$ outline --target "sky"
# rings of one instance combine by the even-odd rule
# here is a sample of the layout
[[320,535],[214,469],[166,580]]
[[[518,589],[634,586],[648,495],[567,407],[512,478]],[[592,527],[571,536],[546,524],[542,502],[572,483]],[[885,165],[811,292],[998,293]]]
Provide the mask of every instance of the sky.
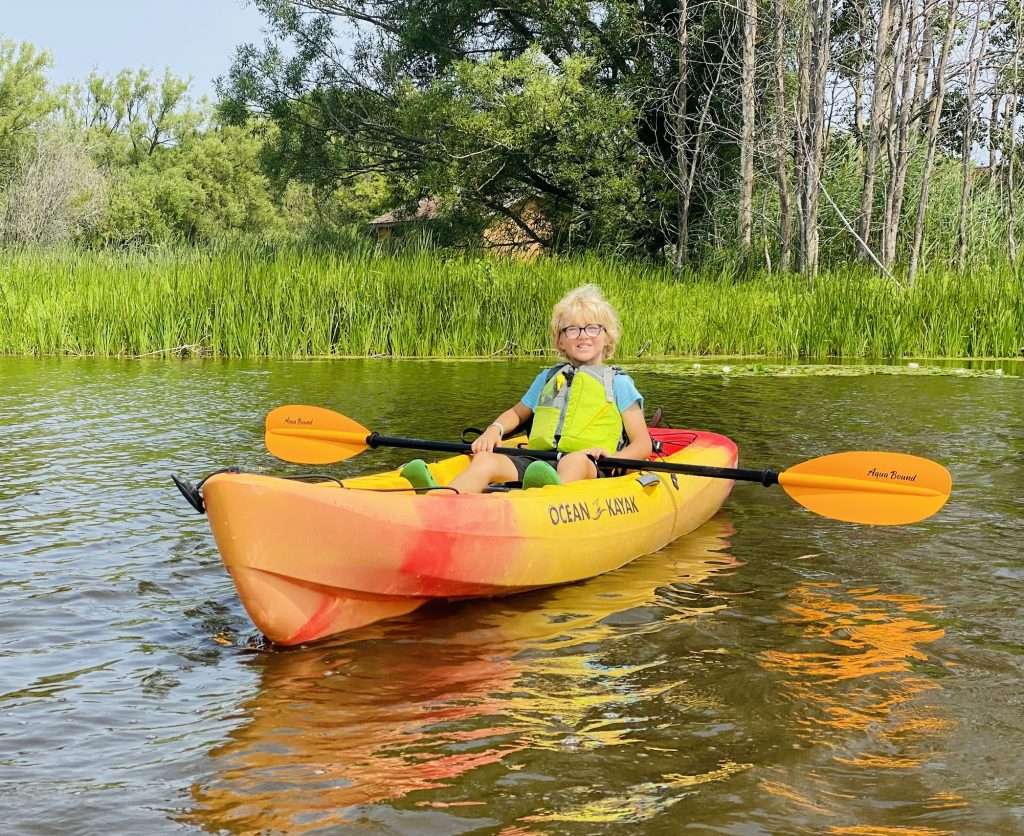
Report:
[[226,74],[238,44],[263,41],[264,18],[245,0],[41,0],[0,0],[0,38],[20,42],[27,41],[50,52],[54,64],[48,75],[54,84],[83,80],[94,69],[109,77],[122,69],[147,67],[160,76],[167,67],[178,77],[192,77],[191,97],[214,96],[214,78]]

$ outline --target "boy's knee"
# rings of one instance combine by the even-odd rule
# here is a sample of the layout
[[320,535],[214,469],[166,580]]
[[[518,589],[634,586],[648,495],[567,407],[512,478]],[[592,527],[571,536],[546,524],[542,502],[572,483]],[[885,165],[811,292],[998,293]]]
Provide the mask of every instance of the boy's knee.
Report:
[[483,473],[489,475],[500,472],[502,463],[503,455],[490,452],[482,452],[474,455],[470,464],[471,469],[477,473]]
[[557,469],[560,476],[566,476],[579,478],[583,477],[596,475],[596,468],[586,454],[582,452],[574,452],[565,455],[559,460]]
[[558,460],[558,469],[567,468],[575,466],[583,454],[577,452],[563,454]]

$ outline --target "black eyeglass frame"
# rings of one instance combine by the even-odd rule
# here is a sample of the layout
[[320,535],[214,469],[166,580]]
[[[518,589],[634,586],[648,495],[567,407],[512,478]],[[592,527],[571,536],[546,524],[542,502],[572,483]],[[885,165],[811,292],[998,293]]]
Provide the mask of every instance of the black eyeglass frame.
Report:
[[[584,334],[589,337],[594,338],[598,337],[602,333],[606,331],[605,325],[594,323],[590,323],[583,326],[570,325],[560,329],[559,333],[564,336],[570,339],[577,339]],[[577,333],[572,334],[568,333],[572,330]]]

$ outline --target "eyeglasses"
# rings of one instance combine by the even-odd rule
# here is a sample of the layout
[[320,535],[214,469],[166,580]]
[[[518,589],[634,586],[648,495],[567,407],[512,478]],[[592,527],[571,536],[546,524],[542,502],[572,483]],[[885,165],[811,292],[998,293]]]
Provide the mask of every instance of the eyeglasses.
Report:
[[596,337],[606,330],[602,324],[588,324],[584,326],[579,326],[573,325],[562,328],[560,333],[570,339],[577,339],[583,334],[589,337]]

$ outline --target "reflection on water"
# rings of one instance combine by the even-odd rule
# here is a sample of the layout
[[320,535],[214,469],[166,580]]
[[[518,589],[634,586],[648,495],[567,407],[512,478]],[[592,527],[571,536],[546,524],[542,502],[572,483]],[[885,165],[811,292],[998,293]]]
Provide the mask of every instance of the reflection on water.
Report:
[[[254,662],[261,675],[258,693],[241,706],[248,720],[211,752],[216,777],[192,788],[196,807],[187,817],[213,830],[251,827],[300,833],[351,820],[354,808],[386,800],[396,801],[418,791],[448,786],[498,762],[512,774],[528,766],[513,756],[524,751],[599,750],[633,744],[646,719],[641,707],[653,700],[700,701],[700,695],[685,685],[650,676],[658,661],[609,663],[607,643],[627,637],[635,638],[725,606],[697,595],[688,606],[686,590],[713,574],[735,569],[735,560],[725,552],[731,528],[719,519],[660,553],[635,562],[623,570],[584,583],[504,600],[451,605],[403,622],[378,625],[331,646],[260,655]],[[668,775],[623,797],[527,815],[526,821],[635,821],[670,804],[678,789],[727,776],[740,767],[730,764],[699,776]],[[480,803],[467,800],[422,802],[424,807],[445,809]]]
[[[805,716],[803,724],[811,737],[831,730],[860,731],[871,725],[889,726],[894,715],[911,705],[923,692],[939,687],[935,681],[921,676],[906,675],[915,660],[928,660],[921,647],[944,636],[944,629],[914,616],[939,613],[939,606],[930,605],[915,596],[884,594],[875,589],[844,589],[839,583],[817,583],[800,585],[790,591],[785,623],[801,628],[801,649],[793,651],[767,651],[761,655],[766,668],[785,674],[784,686],[795,702],[821,712]],[[910,717],[885,732],[897,735],[913,727],[922,732],[941,730],[943,723]]]
[[660,781],[632,783],[622,793],[604,796],[595,801],[582,801],[577,805],[561,811],[540,813],[524,816],[523,821],[539,823],[544,822],[555,822],[600,825],[615,824],[635,824],[650,820],[667,811],[702,785],[726,780],[738,773],[750,768],[753,764],[726,762],[722,766],[697,775],[665,774]]
[[[781,622],[795,632],[788,648],[767,650],[760,655],[763,667],[781,677],[779,688],[796,709],[791,725],[803,744],[820,749],[812,768],[781,779],[770,769],[760,783],[763,790],[814,816],[842,818],[857,801],[856,788],[866,777],[876,793],[890,781],[898,784],[900,772],[925,766],[942,748],[941,738],[953,725],[932,693],[940,690],[940,682],[923,672],[929,663],[926,647],[946,634],[937,624],[942,608],[913,595],[884,593],[877,588],[851,588],[836,582],[805,582],[790,589]],[[836,834],[887,833],[935,835],[953,832],[929,827],[883,827],[835,824],[827,832]],[[942,792],[914,803],[932,814],[965,806],[965,800],[955,793]],[[832,789],[837,770],[845,775],[850,792],[837,795]]]

